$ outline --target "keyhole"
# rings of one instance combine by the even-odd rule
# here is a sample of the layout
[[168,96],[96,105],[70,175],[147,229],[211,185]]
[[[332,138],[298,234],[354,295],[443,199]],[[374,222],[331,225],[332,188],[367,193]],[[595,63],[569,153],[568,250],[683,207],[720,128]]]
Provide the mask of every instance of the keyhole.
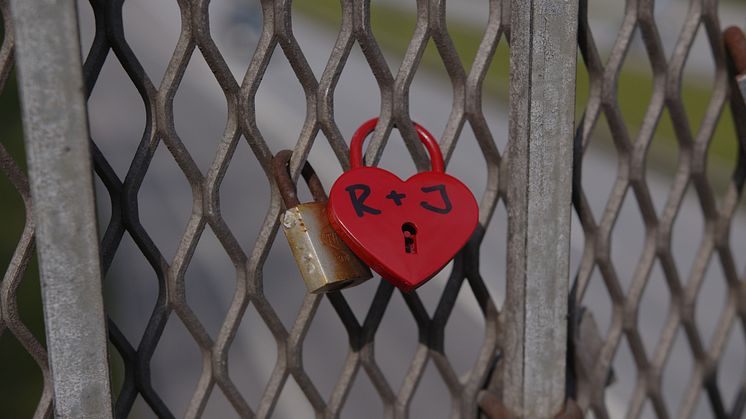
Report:
[[413,254],[417,254],[416,247],[416,236],[417,230],[414,224],[407,222],[402,225],[402,231],[404,238],[404,249],[406,253]]

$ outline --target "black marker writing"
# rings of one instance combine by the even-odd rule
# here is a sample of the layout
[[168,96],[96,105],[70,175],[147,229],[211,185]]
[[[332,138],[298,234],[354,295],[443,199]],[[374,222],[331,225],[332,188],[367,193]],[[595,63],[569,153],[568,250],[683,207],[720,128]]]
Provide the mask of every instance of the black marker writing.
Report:
[[425,209],[434,212],[441,214],[445,214],[449,213],[452,209],[452,205],[448,196],[446,192],[445,185],[441,184],[433,186],[425,187],[421,188],[421,191],[427,193],[436,192],[436,191],[440,193],[440,197],[443,202],[444,207],[436,207],[432,205],[425,201],[421,201],[420,205]]
[[406,196],[406,194],[400,193],[398,193],[394,190],[392,190],[385,198],[393,200],[396,206],[400,206],[402,205],[402,201]]
[[[364,202],[370,194],[370,186],[363,184],[354,184],[344,188],[349,194],[352,205],[358,217],[362,217],[366,212],[374,215],[381,214],[380,210],[365,205]],[[358,196],[357,191],[362,191]]]

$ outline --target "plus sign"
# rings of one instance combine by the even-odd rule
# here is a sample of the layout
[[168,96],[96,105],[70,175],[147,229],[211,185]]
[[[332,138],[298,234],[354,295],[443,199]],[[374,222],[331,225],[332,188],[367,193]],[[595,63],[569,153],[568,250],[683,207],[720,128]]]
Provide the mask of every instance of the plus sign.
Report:
[[394,190],[392,190],[385,198],[393,200],[397,206],[401,206],[402,204],[402,199],[406,197],[406,195],[402,193],[402,194],[398,193]]

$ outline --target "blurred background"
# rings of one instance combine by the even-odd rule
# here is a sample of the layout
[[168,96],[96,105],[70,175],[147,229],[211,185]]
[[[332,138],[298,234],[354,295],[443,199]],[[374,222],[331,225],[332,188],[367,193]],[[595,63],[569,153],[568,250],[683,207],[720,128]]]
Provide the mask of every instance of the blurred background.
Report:
[[[145,110],[139,95],[114,55],[110,53],[89,102],[91,136],[122,180],[145,128]],[[199,51],[195,51],[174,99],[176,131],[204,174],[208,169],[224,131],[228,112],[225,97]],[[139,193],[140,220],[167,261],[173,258],[192,210],[192,189],[164,144],[160,144]],[[155,274],[130,237],[126,234],[104,283],[107,310],[131,343],[139,342],[155,302],[157,290]],[[273,152],[295,146],[305,118],[305,97],[300,83],[278,47],[273,56],[256,97],[258,126]],[[236,270],[209,227],[202,235],[186,275],[187,301],[214,339],[235,292]],[[268,205],[270,190],[264,174],[246,143],[241,141],[220,189],[223,216],[247,252],[252,248]],[[175,1],[127,0],[123,6],[126,38],[156,87],[161,80],[180,33],[180,15]],[[202,369],[201,351],[179,319],[171,315],[152,361],[152,384],[177,417],[182,417]],[[257,404],[277,359],[277,343],[252,305],[248,308],[230,352],[230,375],[251,406]],[[210,9],[212,35],[239,83],[245,73],[257,43],[263,18],[257,0],[212,0]],[[41,392],[41,372],[10,333],[0,334],[0,418],[31,418]],[[346,332],[327,300],[323,300],[304,344],[304,366],[326,399],[336,382],[348,350]],[[380,110],[379,89],[358,45],[354,46],[335,92],[335,119],[345,138]],[[452,106],[452,89],[445,69],[431,41],[410,89],[410,115],[437,136],[443,132]],[[337,0],[296,0],[293,5],[293,31],[318,80],[324,69],[340,26],[340,8]],[[400,294],[395,292],[376,338],[376,359],[394,389],[398,389],[417,346],[417,328]],[[264,291],[287,329],[292,325],[306,291],[284,239],[279,235],[264,267]],[[470,289],[463,287],[446,329],[446,353],[459,374],[468,374],[484,336],[484,318]],[[638,132],[653,90],[652,70],[638,29],[619,77],[619,102],[631,136]],[[373,0],[371,8],[372,28],[394,75],[415,28],[415,1]],[[602,214],[616,177],[617,158],[607,123],[601,118],[584,161],[583,186],[596,216]],[[685,68],[682,90],[685,106],[695,133],[706,113],[716,70],[707,37],[701,27]],[[486,0],[451,0],[447,6],[448,28],[461,58],[468,71],[486,26],[489,8]],[[671,119],[664,113],[651,146],[646,174],[657,210],[663,209],[676,168],[678,153]],[[619,276],[629,283],[639,259],[646,231],[632,194],[628,194],[614,232],[612,254]],[[485,82],[485,111],[493,136],[502,153],[507,142],[508,47],[502,39]],[[505,293],[506,213],[500,202],[481,246],[481,272],[493,298],[500,307]],[[668,313],[670,298],[661,267],[656,264],[641,302],[639,330],[652,351]],[[710,147],[707,175],[722,197],[736,161],[737,145],[730,113],[726,106]],[[681,267],[690,266],[703,235],[704,222],[699,202],[691,186],[674,227],[674,256]],[[23,228],[25,216],[22,202],[5,177],[0,175],[0,268],[4,273]],[[473,134],[466,126],[447,170],[469,186],[478,199],[485,190],[487,169]],[[434,365],[429,362],[409,410],[412,418],[449,417],[450,395]],[[589,16],[596,44],[604,60],[609,54],[624,16],[624,2],[617,0],[588,0]],[[14,77],[0,95],[0,141],[25,169],[18,94]],[[706,340],[718,320],[727,287],[718,263],[710,263],[697,308],[697,322]],[[680,332],[662,382],[669,409],[675,413],[692,371],[692,354]],[[621,343],[614,365],[616,380],[606,394],[612,417],[623,418],[636,381],[636,368],[626,343]],[[732,398],[744,377],[745,341],[743,328],[734,327],[718,374],[723,392]],[[40,341],[45,340],[36,262],[32,261],[18,294],[21,316]],[[672,54],[688,10],[689,0],[657,0],[655,20],[667,53]],[[382,405],[366,374],[360,371],[343,410],[343,418],[381,418]],[[312,418],[314,413],[298,385],[289,377],[273,416],[280,418]],[[308,157],[328,189],[342,170],[321,132]],[[397,130],[393,131],[380,165],[404,178],[416,172]],[[611,321],[611,303],[599,274],[593,280],[584,301],[605,333]],[[359,319],[365,315],[379,281],[377,277],[363,285],[344,292]],[[743,204],[732,226],[731,242],[741,269],[746,265],[746,211]],[[720,7],[721,26],[746,25],[746,1],[723,0]],[[94,32],[93,15],[87,1],[78,1],[83,57],[91,46]],[[435,309],[450,267],[418,291],[430,314]],[[214,390],[205,412],[205,418],[228,418],[237,416],[220,391]],[[573,214],[571,278],[575,275],[584,244],[583,232]],[[576,113],[580,119],[588,97],[588,77],[579,57]],[[101,181],[96,177],[101,235],[111,216],[110,201]],[[115,392],[122,381],[121,359],[111,348]],[[144,401],[138,397],[131,418],[154,417]],[[700,396],[696,418],[712,417],[706,399]],[[642,417],[653,417],[652,409],[646,409]]]

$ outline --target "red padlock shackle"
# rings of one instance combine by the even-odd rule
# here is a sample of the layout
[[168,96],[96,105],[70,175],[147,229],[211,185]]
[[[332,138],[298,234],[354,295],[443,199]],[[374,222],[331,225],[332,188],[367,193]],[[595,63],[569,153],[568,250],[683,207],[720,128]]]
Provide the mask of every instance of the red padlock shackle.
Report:
[[[358,168],[363,166],[362,153],[362,146],[365,139],[375,128],[379,118],[376,117],[369,120],[360,126],[354,133],[351,141],[350,150],[351,168]],[[430,156],[431,162],[431,171],[437,173],[444,173],[444,164],[442,154],[439,146],[436,140],[427,130],[417,123],[413,123],[420,140],[425,146]]]

